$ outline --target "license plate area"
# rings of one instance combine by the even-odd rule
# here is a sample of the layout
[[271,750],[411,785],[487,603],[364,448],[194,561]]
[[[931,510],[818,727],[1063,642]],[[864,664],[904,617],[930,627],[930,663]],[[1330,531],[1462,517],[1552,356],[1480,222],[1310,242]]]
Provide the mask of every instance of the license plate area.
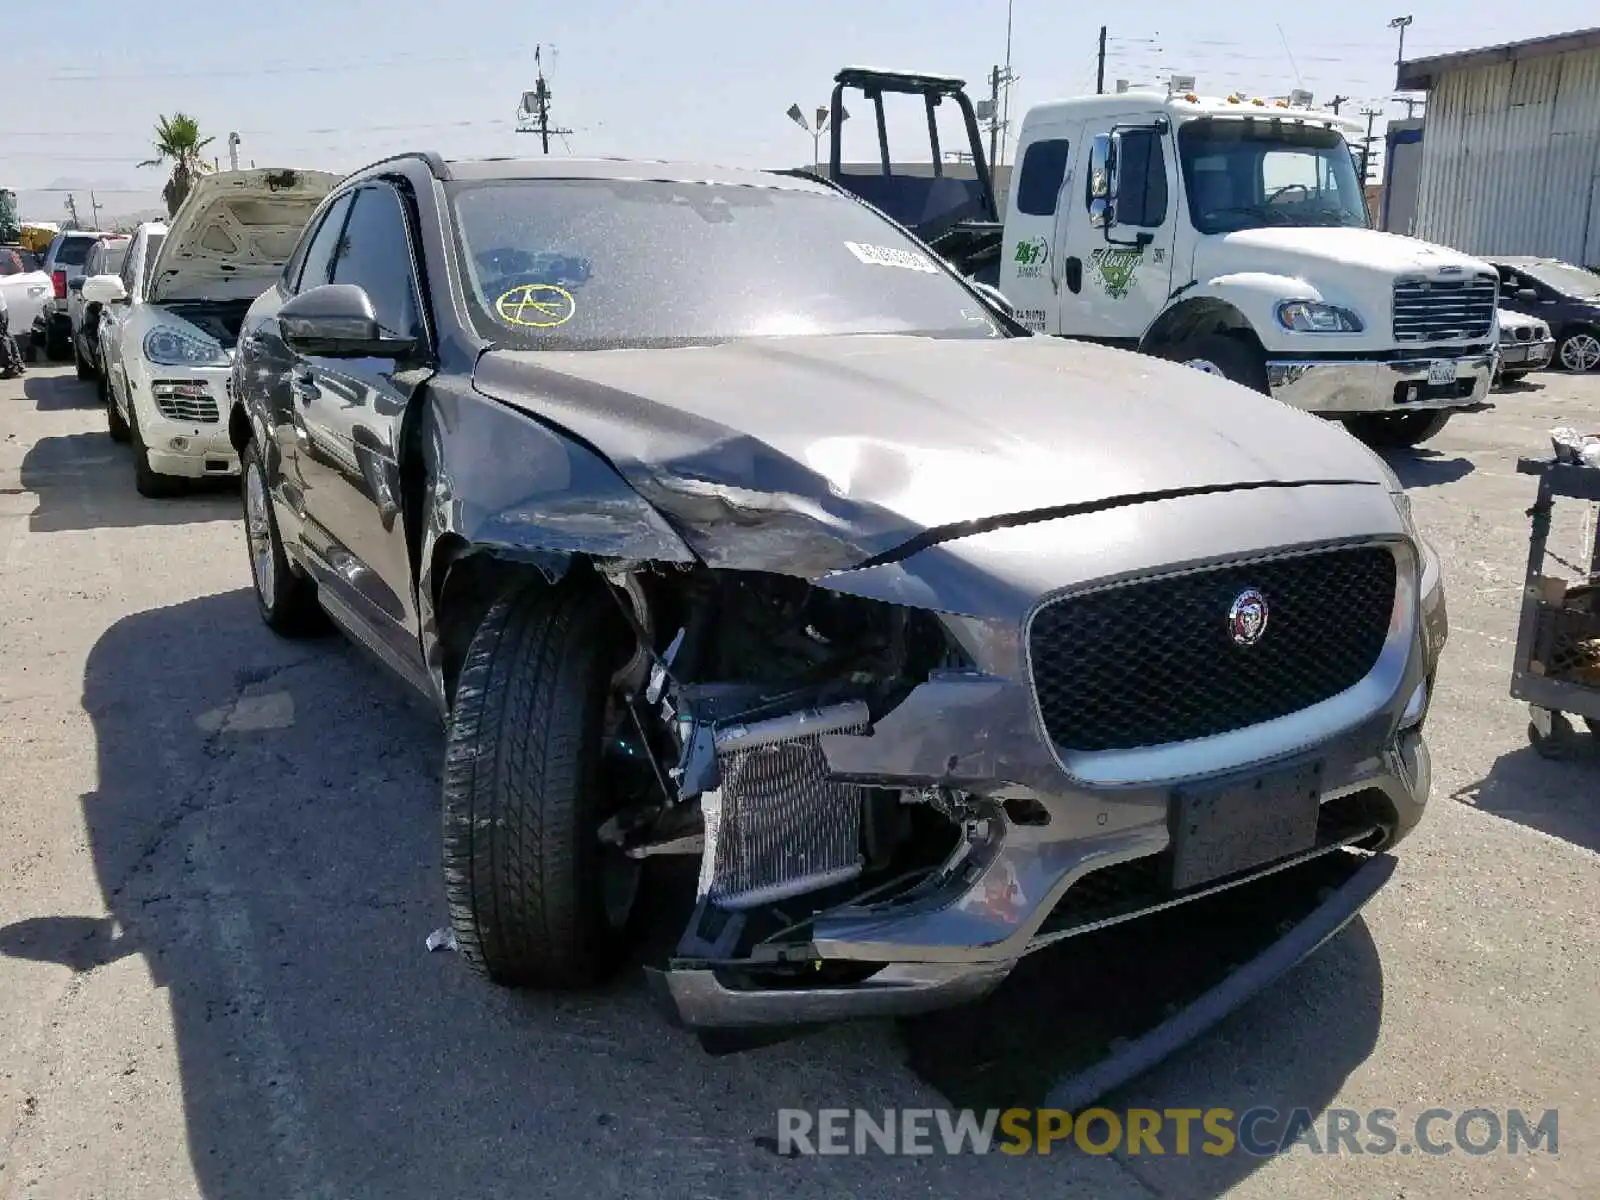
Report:
[[1428,376],[1428,385],[1433,386],[1454,384],[1458,374],[1458,363],[1454,360],[1434,360],[1429,363]]
[[1249,870],[1315,847],[1324,765],[1318,761],[1270,772],[1230,778],[1174,791],[1169,810],[1172,856],[1171,887],[1180,891]]

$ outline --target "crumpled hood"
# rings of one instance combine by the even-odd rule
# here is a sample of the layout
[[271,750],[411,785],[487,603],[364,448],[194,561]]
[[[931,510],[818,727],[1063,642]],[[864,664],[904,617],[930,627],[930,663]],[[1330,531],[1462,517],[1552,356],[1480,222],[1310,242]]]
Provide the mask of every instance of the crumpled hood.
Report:
[[328,172],[287,169],[254,168],[247,170],[214,173],[198,177],[170,224],[152,270],[150,299],[157,303],[178,299],[252,299],[270,286],[287,262],[310,216],[341,176]]
[[1049,338],[951,340],[859,336],[752,340],[702,348],[549,352],[490,351],[479,361],[478,389],[574,435],[600,452],[706,556],[708,545],[766,532],[792,539],[771,554],[806,557],[806,573],[855,564],[898,547],[929,529],[1174,490],[1332,480],[1388,486],[1388,473],[1377,457],[1340,428],[1221,379],[1131,352]]
[[1195,274],[1202,279],[1224,274],[1260,272],[1298,277],[1309,276],[1316,265],[1327,264],[1390,276],[1413,272],[1433,274],[1443,267],[1454,267],[1470,273],[1495,273],[1489,264],[1449,248],[1398,235],[1366,229],[1327,227],[1273,227],[1240,231],[1200,240],[1196,250]]

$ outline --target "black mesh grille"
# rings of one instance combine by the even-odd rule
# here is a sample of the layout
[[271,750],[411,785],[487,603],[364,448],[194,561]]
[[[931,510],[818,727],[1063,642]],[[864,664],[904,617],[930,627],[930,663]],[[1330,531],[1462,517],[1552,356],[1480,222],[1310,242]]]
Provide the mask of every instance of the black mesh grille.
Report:
[[[1264,722],[1312,706],[1356,684],[1372,670],[1387,636],[1397,577],[1395,556],[1383,546],[1329,551],[1130,584],[1055,602],[1038,611],[1030,632],[1033,680],[1045,728],[1056,745],[1083,752],[1159,745],[1210,736]],[[1265,631],[1252,646],[1234,643],[1228,617],[1237,597],[1252,588],[1263,594],[1269,611]]]

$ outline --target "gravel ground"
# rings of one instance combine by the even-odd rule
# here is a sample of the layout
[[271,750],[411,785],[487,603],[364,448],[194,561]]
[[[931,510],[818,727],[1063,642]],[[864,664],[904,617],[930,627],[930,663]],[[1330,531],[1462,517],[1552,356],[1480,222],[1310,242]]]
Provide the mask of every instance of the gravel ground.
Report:
[[[1456,419],[1425,453],[1396,457],[1422,525],[1444,556],[1454,631],[1430,725],[1435,764],[1434,802],[1391,884],[1344,934],[1213,1032],[1111,1100],[1113,1106],[1398,1109],[1401,1138],[1425,1108],[1559,1109],[1559,1155],[1312,1154],[1303,1146],[1279,1157],[1106,1155],[781,1158],[771,1151],[778,1108],[941,1106],[939,1046],[886,1023],[836,1029],[739,1056],[713,1057],[659,1020],[632,976],[599,994],[560,998],[492,990],[422,941],[444,918],[437,868],[439,737],[434,719],[338,639],[293,645],[270,636],[255,619],[233,491],[151,502],[135,495],[127,449],[111,444],[91,390],[58,367],[0,384],[0,1127],[0,1198],[49,1198],[645,1196],[1160,1196],[1323,1197],[1595,1196],[1600,1193],[1600,957],[1593,952],[1600,887],[1600,758],[1557,765],[1534,756],[1506,687],[1533,482],[1514,473],[1515,455],[1542,451],[1551,425],[1600,423],[1600,380],[1550,375],[1501,396],[1494,412]],[[1034,1004],[1029,1044],[1047,1058],[1072,1022]]]

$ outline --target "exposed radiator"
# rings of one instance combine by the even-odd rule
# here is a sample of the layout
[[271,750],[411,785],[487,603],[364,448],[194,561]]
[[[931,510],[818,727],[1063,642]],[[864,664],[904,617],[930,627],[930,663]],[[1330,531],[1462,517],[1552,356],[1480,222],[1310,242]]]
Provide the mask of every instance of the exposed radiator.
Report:
[[706,835],[698,892],[726,909],[750,908],[852,879],[861,872],[860,837],[862,802],[859,789],[830,781],[819,738],[824,734],[866,733],[871,716],[865,703],[849,702],[748,724],[724,726],[715,732],[715,747],[721,778],[719,789],[701,795]]

